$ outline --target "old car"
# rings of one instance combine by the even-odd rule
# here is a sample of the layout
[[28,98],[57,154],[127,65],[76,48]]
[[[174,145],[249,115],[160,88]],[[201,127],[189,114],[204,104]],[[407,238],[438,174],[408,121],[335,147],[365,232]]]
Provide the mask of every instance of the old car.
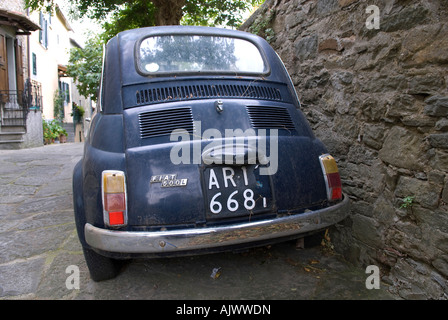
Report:
[[96,282],[118,275],[120,262],[126,259],[167,257],[236,250],[299,238],[327,228],[345,218],[348,213],[349,200],[343,193],[337,164],[321,141],[315,137],[302,112],[296,92],[282,61],[268,43],[260,37],[240,31],[206,27],[169,26],[135,29],[120,33],[109,41],[105,47],[97,110],[92,120],[84,148],[84,155],[73,172],[73,198],[77,230],[91,277]]

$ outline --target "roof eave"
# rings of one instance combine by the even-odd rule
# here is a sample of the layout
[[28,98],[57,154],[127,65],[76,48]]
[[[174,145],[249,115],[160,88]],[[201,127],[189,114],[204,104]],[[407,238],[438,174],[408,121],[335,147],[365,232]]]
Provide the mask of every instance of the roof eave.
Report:
[[33,31],[40,30],[40,26],[34,22],[25,15],[19,12],[4,9],[0,9],[0,25],[6,25],[11,26],[19,30],[23,31],[19,34],[29,34]]

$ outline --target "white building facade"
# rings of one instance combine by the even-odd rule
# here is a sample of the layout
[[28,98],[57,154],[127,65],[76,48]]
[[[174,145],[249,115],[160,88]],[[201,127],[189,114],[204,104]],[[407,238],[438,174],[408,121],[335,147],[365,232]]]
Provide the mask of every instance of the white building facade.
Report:
[[14,149],[32,147],[42,145],[42,126],[41,113],[42,103],[39,86],[31,82],[29,68],[29,39],[32,34],[38,32],[40,27],[37,22],[32,20],[24,6],[24,0],[3,0],[0,4],[0,149]]
[[[76,39],[76,35],[70,25],[66,17],[57,4],[52,13],[41,12],[33,12],[30,17],[39,22],[41,30],[35,33],[30,36],[30,63],[31,67],[30,71],[32,80],[40,84],[42,88],[43,106],[43,117],[48,120],[57,118],[61,119],[65,123],[73,123],[72,110],[74,103],[83,107],[86,110],[85,117],[89,117],[91,112],[92,104],[91,100],[80,95],[71,77],[67,77],[66,71],[70,55],[70,49],[76,47],[80,47]],[[61,103],[60,108],[55,108],[57,102]],[[55,98],[59,95],[60,97],[59,101]]]

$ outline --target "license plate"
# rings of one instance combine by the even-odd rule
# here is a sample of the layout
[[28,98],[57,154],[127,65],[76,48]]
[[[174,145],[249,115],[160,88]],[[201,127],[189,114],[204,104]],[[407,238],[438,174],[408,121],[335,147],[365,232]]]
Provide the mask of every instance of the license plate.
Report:
[[258,166],[217,166],[204,169],[204,187],[207,200],[207,219],[215,219],[251,215],[272,210],[273,204],[269,176],[265,175],[259,175]]

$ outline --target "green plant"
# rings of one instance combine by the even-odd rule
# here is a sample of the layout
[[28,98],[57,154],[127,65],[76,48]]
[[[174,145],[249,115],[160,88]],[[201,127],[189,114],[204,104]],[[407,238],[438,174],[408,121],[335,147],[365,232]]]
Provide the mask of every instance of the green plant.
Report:
[[64,108],[65,94],[60,91],[61,90],[56,90],[54,94],[53,102],[54,104],[54,117],[60,121],[62,121],[64,116]]
[[43,136],[46,143],[51,143],[54,139],[58,138],[62,135],[63,135],[67,136],[68,134],[64,128],[62,126],[59,120],[53,119],[55,120],[48,120],[42,119],[43,131]]
[[85,111],[83,107],[81,106],[79,106],[75,103],[73,103],[73,106],[71,115],[74,119],[75,122],[81,122],[81,120],[83,117],[85,113]]
[[415,196],[407,196],[402,200],[403,202],[400,206],[400,208],[405,209],[412,208],[414,199],[415,199]]
[[264,9],[260,15],[256,18],[253,24],[249,27],[249,31],[254,34],[258,35],[264,38],[265,38],[266,41],[270,42],[274,39],[275,35],[275,34],[274,30],[270,27],[274,19],[276,14],[275,10],[265,9]]
[[43,131],[43,136],[45,141],[49,141],[54,138],[53,137],[52,131],[51,131],[49,123],[44,119],[42,119]]
[[67,132],[63,127],[59,126],[56,129],[56,133],[58,133],[59,138],[61,135],[68,136],[68,133]]

